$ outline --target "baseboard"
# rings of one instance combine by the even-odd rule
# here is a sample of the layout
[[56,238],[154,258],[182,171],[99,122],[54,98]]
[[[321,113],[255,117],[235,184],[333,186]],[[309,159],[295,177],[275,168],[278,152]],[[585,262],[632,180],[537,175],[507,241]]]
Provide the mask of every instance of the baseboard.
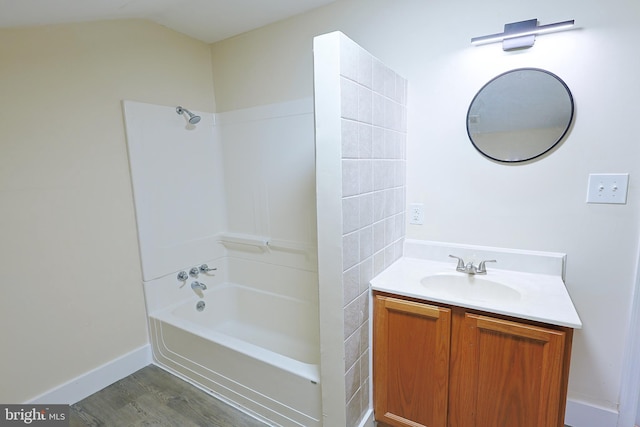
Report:
[[[150,364],[153,363],[150,345],[147,344],[75,378],[24,403],[31,404],[73,404]],[[567,405],[565,419],[566,424],[573,427],[617,427],[618,413],[610,409],[597,407],[586,403],[569,399]],[[368,427],[373,425],[373,412],[371,408],[358,427]]]
[[358,427],[373,427],[375,426],[374,422],[373,413],[373,409],[369,408],[365,415],[362,419],[361,422]]
[[569,399],[567,405],[565,415],[565,424],[574,427],[617,427],[618,413],[613,410],[590,405],[586,403]]
[[24,403],[31,404],[72,404],[77,402],[152,363],[151,348],[149,344],[147,344],[100,366],[48,391]]

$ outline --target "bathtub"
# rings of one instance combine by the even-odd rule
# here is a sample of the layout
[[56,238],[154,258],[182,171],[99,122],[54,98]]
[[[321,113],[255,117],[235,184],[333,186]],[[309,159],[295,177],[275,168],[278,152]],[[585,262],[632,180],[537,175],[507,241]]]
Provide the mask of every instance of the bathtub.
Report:
[[[317,303],[240,284],[227,282],[207,288],[203,298],[194,297],[150,314],[149,321],[154,360],[159,365],[185,378],[215,395],[272,425],[283,426],[321,426],[321,391],[320,387]],[[205,307],[201,311],[196,307],[203,302]]]

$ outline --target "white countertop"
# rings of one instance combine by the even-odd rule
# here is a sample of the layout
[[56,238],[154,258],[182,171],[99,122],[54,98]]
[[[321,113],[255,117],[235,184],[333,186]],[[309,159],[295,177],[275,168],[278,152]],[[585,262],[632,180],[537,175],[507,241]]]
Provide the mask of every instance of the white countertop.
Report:
[[419,258],[403,257],[370,281],[373,290],[468,308],[556,325],[579,329],[583,326],[560,275],[521,272],[492,268],[494,264],[487,264],[487,274],[476,277],[504,284],[521,294],[516,300],[504,300],[464,295],[455,295],[437,288],[430,288],[421,284],[422,278],[436,274],[446,273],[466,275],[455,271],[456,262],[443,262]]

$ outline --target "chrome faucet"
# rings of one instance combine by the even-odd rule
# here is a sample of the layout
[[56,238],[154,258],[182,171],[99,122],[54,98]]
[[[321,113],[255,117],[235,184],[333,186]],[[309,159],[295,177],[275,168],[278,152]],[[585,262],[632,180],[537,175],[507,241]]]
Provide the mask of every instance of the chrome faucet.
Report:
[[202,273],[206,273],[217,270],[217,268],[209,268],[207,264],[203,264],[199,266],[199,272]]
[[478,274],[482,275],[487,273],[485,263],[490,262],[498,262],[495,260],[487,260],[481,261],[477,267],[471,262],[465,263],[463,259],[459,257],[453,255],[449,255],[449,257],[454,258],[458,260],[456,271],[474,275]]
[[196,281],[195,281],[191,283],[191,287],[193,290],[197,292],[197,290],[203,291],[207,289],[207,286],[203,283]]

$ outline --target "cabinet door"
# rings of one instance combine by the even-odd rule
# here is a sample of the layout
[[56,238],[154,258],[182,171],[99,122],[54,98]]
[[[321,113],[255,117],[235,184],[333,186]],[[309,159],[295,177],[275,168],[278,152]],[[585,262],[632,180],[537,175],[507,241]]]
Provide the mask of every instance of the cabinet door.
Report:
[[566,387],[563,383],[563,373],[566,336],[564,331],[550,329],[463,312],[455,312],[451,360],[452,365],[450,389],[450,427],[558,427],[562,425]]
[[374,391],[374,408],[376,420],[391,426],[432,427],[447,427],[448,388],[450,345],[451,311],[446,308],[377,295],[374,302],[373,365]]

